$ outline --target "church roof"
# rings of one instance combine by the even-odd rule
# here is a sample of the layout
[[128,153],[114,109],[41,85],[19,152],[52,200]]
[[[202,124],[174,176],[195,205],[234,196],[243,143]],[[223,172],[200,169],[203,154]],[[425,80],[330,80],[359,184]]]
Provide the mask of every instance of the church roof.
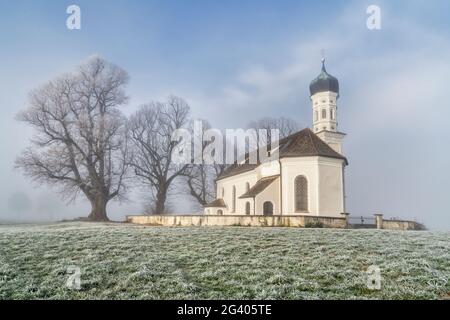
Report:
[[261,179],[251,188],[245,193],[239,197],[240,199],[249,198],[253,198],[260,193],[266,189],[272,182],[276,180],[279,176],[275,176],[267,177]]
[[297,157],[316,156],[320,156],[345,160],[347,165],[347,160],[344,156],[337,152],[315,134],[308,128],[306,128],[285,138],[280,140],[279,145],[279,158],[288,157]]
[[330,91],[339,94],[339,84],[338,79],[328,73],[327,72],[325,68],[324,59],[322,59],[322,70],[318,77],[317,77],[311,82],[310,87],[310,94],[311,96],[317,93],[322,92]]
[[[335,151],[308,128],[306,128],[300,131],[282,139],[279,142],[279,158],[296,157],[306,157],[317,156],[340,159],[344,160],[346,165],[348,164],[346,157]],[[235,163],[231,165],[219,176],[217,180],[232,176],[256,169],[261,164],[259,161],[258,164],[248,164],[244,163],[240,164]]]
[[225,203],[223,199],[219,198],[220,199],[217,199],[204,206],[205,207],[226,207]]

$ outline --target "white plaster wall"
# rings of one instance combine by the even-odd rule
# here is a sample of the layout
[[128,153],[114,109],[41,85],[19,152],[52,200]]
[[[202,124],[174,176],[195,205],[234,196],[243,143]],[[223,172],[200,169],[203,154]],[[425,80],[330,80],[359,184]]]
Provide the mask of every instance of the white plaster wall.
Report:
[[343,170],[343,160],[338,159],[326,158],[320,157],[318,162],[319,170],[319,212],[321,216],[340,217],[341,213],[345,211],[344,206],[344,201]]
[[[336,131],[338,123],[337,120],[337,94],[333,92],[319,92],[312,96],[311,97],[312,104],[313,108],[313,120],[314,132],[316,133],[323,130]],[[327,113],[327,115],[325,119],[322,118],[322,110],[325,109]],[[334,115],[333,119],[330,118],[330,110],[333,110]],[[318,113],[318,119],[315,118],[316,110]]]
[[[247,199],[240,199],[238,198],[246,192],[246,185],[247,181],[250,185],[250,189],[258,181],[256,169],[252,171],[245,172],[238,175],[222,179],[217,182],[217,198],[224,198],[223,199],[227,207],[224,211],[224,215],[229,214],[245,214],[245,203],[249,200],[251,207],[251,214],[253,211],[253,201],[251,198]],[[232,190],[233,186],[236,186],[236,208],[235,212],[232,212]],[[222,197],[222,187],[225,191],[225,195]]]
[[322,140],[328,144],[332,149],[341,154],[343,154],[342,142],[345,136],[345,134],[335,132],[323,131],[316,134]]
[[[280,214],[280,183],[282,183],[282,197],[283,215],[297,215],[328,216],[341,217],[341,213],[345,211],[344,200],[343,160],[321,157],[298,157],[294,158],[281,158],[281,171],[282,177],[276,180],[256,197],[256,207],[255,214],[259,215],[263,214],[263,203],[270,200],[274,206],[274,215]],[[227,208],[223,208],[224,215],[245,215],[245,205],[247,201],[250,202],[250,214],[253,215],[254,211],[253,207],[254,203],[252,198],[242,199],[238,198],[246,192],[246,184],[249,183],[251,188],[262,176],[262,168],[259,167],[255,170],[243,173],[235,176],[222,179],[217,182],[217,188],[218,198],[222,198],[222,187],[225,191],[224,200]],[[295,178],[300,175],[306,176],[308,183],[308,212],[295,212],[295,189],[294,184]],[[232,189],[234,185],[236,188],[236,210],[232,213]],[[274,173],[279,172],[280,167],[272,163],[269,167],[270,170],[265,170],[265,174]],[[206,208],[205,214],[217,215],[217,208]]]
[[256,215],[263,215],[263,206],[264,202],[268,201],[272,202],[273,206],[273,215],[280,215],[280,179],[278,178],[269,185],[268,187],[255,197],[256,203]]
[[[282,202],[283,208],[283,215],[296,215],[300,214],[305,215],[319,215],[318,182],[319,178],[318,161],[318,157],[299,157],[295,158],[282,158],[281,161],[282,184],[283,192],[282,196],[283,196]],[[295,196],[294,179],[301,174],[306,177],[308,181],[308,212],[299,213],[295,212]]]
[[278,159],[276,160],[261,164],[256,170],[257,171],[258,179],[260,179],[264,177],[274,176],[279,174],[280,172],[280,165]]

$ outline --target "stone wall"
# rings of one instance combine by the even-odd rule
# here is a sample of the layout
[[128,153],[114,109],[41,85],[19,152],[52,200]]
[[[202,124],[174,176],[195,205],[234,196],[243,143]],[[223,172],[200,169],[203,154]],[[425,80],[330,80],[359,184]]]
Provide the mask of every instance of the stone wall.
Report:
[[340,228],[347,228],[347,218],[307,216],[266,216],[258,215],[254,216],[230,215],[223,216],[201,215],[131,215],[126,218],[127,222],[131,223],[156,226],[242,226],[265,227],[309,227]]
[[425,228],[423,225],[413,221],[395,220],[383,220],[382,223],[381,229],[398,230],[424,230]]

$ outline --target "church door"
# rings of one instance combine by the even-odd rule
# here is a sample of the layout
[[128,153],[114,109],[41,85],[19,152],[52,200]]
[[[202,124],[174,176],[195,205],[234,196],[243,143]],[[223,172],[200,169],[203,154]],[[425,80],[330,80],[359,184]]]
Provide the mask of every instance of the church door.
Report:
[[273,206],[272,202],[268,201],[266,201],[265,203],[264,201],[263,208],[263,214],[266,215],[273,215]]

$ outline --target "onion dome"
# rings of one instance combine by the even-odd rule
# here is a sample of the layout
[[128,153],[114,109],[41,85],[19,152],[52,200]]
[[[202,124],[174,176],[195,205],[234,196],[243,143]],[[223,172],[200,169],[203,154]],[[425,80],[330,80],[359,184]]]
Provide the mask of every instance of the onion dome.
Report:
[[322,70],[318,77],[317,77],[311,82],[310,87],[310,94],[311,96],[317,93],[329,91],[337,93],[339,96],[339,83],[337,79],[333,76],[327,73],[326,69],[325,68],[325,59],[322,59]]

